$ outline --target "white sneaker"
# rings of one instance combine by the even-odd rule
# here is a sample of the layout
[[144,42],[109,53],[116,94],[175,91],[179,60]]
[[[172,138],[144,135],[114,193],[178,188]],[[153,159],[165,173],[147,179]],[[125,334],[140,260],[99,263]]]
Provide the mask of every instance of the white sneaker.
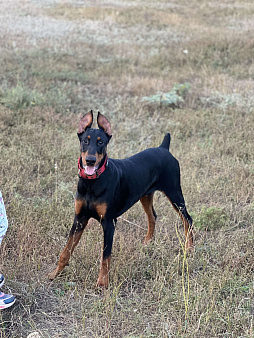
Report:
[[9,307],[13,305],[14,304],[16,299],[15,300],[15,296],[7,294],[5,294],[2,292],[0,292],[0,309],[4,309]]

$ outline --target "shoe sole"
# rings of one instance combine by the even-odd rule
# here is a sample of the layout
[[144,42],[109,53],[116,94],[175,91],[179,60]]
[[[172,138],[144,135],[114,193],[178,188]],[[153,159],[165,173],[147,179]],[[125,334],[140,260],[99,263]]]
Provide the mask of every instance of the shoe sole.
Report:
[[0,305],[0,311],[1,309],[5,309],[9,307],[10,307],[15,303],[16,299],[14,299],[14,301],[8,304],[2,305]]

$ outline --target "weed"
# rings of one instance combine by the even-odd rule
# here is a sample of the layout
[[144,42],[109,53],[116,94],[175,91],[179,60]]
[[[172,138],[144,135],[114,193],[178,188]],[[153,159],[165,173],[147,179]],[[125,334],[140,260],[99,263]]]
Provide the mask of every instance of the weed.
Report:
[[25,108],[36,105],[42,105],[45,101],[45,99],[42,94],[34,90],[31,91],[30,89],[23,86],[19,83],[16,87],[9,89],[8,89],[4,92],[1,93],[0,102],[6,106],[7,107],[11,109],[17,110],[18,109]]
[[185,98],[190,87],[190,83],[185,83],[183,84],[175,84],[173,88],[170,92],[166,93],[161,93],[147,97],[143,97],[141,101],[146,101],[149,103],[155,104],[159,104],[160,106],[165,105],[171,107],[175,107],[173,108],[179,107],[180,103],[184,102],[184,98]]
[[223,227],[228,224],[229,218],[224,208],[212,206],[210,207],[202,207],[197,215],[195,213],[191,213],[195,221],[195,227],[201,230],[214,230],[219,229]]
[[210,97],[202,97],[200,98],[201,102],[205,105],[205,107],[209,106],[213,106],[218,108],[222,110],[226,110],[232,108],[230,107],[235,106],[241,108],[242,108],[248,111],[252,110],[254,107],[254,101],[250,98],[244,97],[243,95],[235,93],[231,94],[224,94],[217,92],[213,92],[215,93],[211,93]]

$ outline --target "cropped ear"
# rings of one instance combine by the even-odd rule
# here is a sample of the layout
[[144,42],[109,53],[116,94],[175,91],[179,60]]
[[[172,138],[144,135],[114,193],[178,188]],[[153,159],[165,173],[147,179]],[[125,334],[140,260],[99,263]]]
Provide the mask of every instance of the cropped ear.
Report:
[[93,114],[92,109],[90,112],[84,115],[81,119],[79,123],[78,132],[76,133],[80,134],[83,133],[86,129],[91,127],[93,122]]
[[104,130],[105,133],[111,138],[112,135],[110,122],[109,122],[107,118],[99,112],[98,111],[97,121],[99,128]]

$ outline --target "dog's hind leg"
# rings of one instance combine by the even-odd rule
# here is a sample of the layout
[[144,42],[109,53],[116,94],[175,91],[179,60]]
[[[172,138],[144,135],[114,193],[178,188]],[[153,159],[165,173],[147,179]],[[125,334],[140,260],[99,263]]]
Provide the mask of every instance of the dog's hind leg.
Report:
[[155,225],[156,217],[157,217],[153,207],[153,197],[154,193],[150,193],[152,194],[144,195],[140,200],[145,211],[147,215],[148,219],[148,230],[143,243],[146,244],[151,240],[154,234]]
[[185,249],[190,251],[193,247],[193,238],[192,223],[192,219],[190,215],[188,214],[184,200],[182,193],[183,192],[179,192],[175,193],[175,192],[168,194],[164,192],[166,196],[167,196],[175,210],[177,211],[181,218],[184,226],[185,238]]
[[179,187],[172,189],[168,189],[163,190],[163,192],[167,197],[170,201],[175,210],[178,212],[182,220],[184,226],[185,232],[185,250],[189,250],[193,248],[193,236],[192,223],[192,219],[190,215],[188,214],[185,203],[184,199],[180,185],[179,186]]

